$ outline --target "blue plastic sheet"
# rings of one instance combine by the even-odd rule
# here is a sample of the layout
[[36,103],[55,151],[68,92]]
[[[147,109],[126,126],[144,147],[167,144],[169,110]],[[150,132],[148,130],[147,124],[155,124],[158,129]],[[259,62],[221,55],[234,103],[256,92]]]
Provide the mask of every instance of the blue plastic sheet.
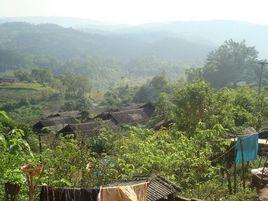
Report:
[[242,144],[243,152],[243,156],[244,162],[252,161],[257,159],[258,149],[258,133],[256,134],[239,136],[237,137],[236,150],[236,155],[235,162],[238,163],[242,163],[242,157],[241,142]]

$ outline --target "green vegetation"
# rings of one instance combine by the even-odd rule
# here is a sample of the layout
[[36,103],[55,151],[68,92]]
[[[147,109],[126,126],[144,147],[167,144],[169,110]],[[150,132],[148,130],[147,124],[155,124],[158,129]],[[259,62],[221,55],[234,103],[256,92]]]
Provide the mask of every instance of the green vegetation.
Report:
[[[147,39],[142,35],[129,36],[119,35],[111,35],[82,32],[74,29],[66,28],[51,24],[32,25],[27,23],[6,23],[0,25],[0,32],[1,36],[0,43],[0,72],[4,73],[17,70],[26,71],[37,68],[48,69],[57,74],[68,73],[80,74],[89,78],[93,86],[100,89],[115,86],[122,77],[130,81],[130,83],[139,83],[165,72],[170,78],[175,79],[182,76],[183,71],[186,66],[190,64],[201,64],[206,55],[212,48],[209,46],[196,43],[192,43],[182,39],[173,37],[171,38],[153,37]],[[48,79],[46,77],[40,79]]]
[[[52,135],[44,136],[43,143],[42,161],[46,163],[46,172],[39,181],[51,185],[78,187],[89,187],[103,185],[118,180],[146,174],[159,174],[169,179],[182,187],[182,195],[209,200],[251,200],[255,195],[248,187],[244,193],[240,192],[236,195],[229,195],[227,185],[219,173],[226,165],[224,160],[213,161],[228,149],[227,133],[241,134],[246,127],[254,127],[257,131],[267,124],[268,112],[267,87],[268,70],[263,68],[263,88],[257,89],[261,69],[258,63],[258,54],[254,47],[248,47],[245,42],[226,41],[223,45],[209,54],[205,63],[197,62],[198,68],[193,67],[185,70],[186,80],[183,80],[183,72],[188,62],[195,63],[191,56],[192,44],[175,39],[164,39],[147,44],[115,36],[111,38],[103,35],[83,33],[72,29],[67,29],[54,25],[33,25],[22,23],[0,24],[0,31],[3,35],[0,40],[0,65],[1,77],[14,76],[18,81],[12,83],[4,82],[0,84],[0,111],[6,111],[0,113],[0,188],[7,182],[20,184],[22,188],[19,200],[26,201],[26,185],[19,168],[25,163],[36,163],[40,160],[37,136],[33,133],[30,124],[20,122],[30,122],[55,111],[76,110],[84,110],[128,106],[134,103],[153,102],[156,108],[153,118],[144,126],[128,126],[116,131],[104,131],[99,135],[89,139],[82,135]],[[174,122],[168,127],[156,131],[151,129],[155,124],[164,121]],[[179,52],[173,45],[180,41]],[[173,53],[167,56],[166,48]],[[3,199],[3,193],[0,189],[0,200]],[[143,50],[140,56],[138,52],[133,50]],[[194,53],[200,56],[198,48]],[[177,59],[175,53],[180,53]],[[249,168],[254,166],[250,163]]]
[[[128,179],[134,176],[155,173],[166,177],[181,186],[185,196],[197,197],[208,200],[249,200],[256,195],[250,191],[246,191],[243,195],[229,196],[226,182],[220,177],[220,169],[226,165],[221,159],[216,166],[213,159],[225,152],[230,142],[226,138],[226,132],[240,133],[243,129],[249,126],[259,128],[267,119],[267,100],[263,100],[263,107],[261,111],[258,110],[259,99],[254,89],[243,87],[235,89],[224,89],[216,91],[204,82],[197,82],[178,87],[167,95],[160,95],[157,104],[157,111],[168,114],[175,119],[174,123],[171,127],[157,131],[141,127],[131,127],[114,132],[107,131],[92,139],[87,139],[81,145],[82,135],[75,138],[71,135],[63,137],[49,138],[42,142],[44,150],[42,158],[47,165],[46,172],[41,182],[49,184],[87,187],[106,184],[121,179]],[[30,133],[25,138],[32,147],[33,159],[28,159],[29,155],[20,158],[15,164],[4,166],[12,170],[27,161],[37,161],[39,156],[36,146],[36,137]],[[1,160],[5,161],[13,152],[6,148],[5,142],[1,141],[2,145]],[[3,124],[2,135],[6,138],[13,127],[6,123],[5,119]],[[155,116],[151,121],[167,118],[156,112]],[[214,188],[221,187],[219,192]],[[213,189],[205,188],[209,185]]]
[[[258,53],[255,47],[250,47],[246,46],[245,41],[240,42],[236,42],[232,40],[223,42],[225,43],[219,47],[219,48],[209,54],[207,58],[206,63],[203,68],[189,69],[186,72],[188,81],[204,80],[211,83],[212,86],[216,88],[229,87],[235,87],[242,84],[257,85],[261,73],[261,69],[257,59]],[[264,78],[263,83],[267,85],[267,68],[265,68],[263,72]]]

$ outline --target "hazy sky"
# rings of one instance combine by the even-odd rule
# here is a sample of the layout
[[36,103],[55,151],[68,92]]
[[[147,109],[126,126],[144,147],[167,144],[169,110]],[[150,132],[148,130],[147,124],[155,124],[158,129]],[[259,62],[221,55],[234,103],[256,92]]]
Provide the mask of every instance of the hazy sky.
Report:
[[210,20],[217,19],[249,21],[250,22],[262,24],[268,24],[268,11],[267,13],[268,0],[0,0],[0,16],[3,17],[26,16],[63,16],[70,17],[87,18],[95,20],[120,23],[137,24],[149,22],[162,21],[187,20]]

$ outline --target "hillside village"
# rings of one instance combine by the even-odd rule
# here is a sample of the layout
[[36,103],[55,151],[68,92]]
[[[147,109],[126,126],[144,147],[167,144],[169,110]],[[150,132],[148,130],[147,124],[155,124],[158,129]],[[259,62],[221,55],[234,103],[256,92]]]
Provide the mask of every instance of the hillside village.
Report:
[[148,123],[154,112],[154,106],[150,103],[146,103],[148,104],[143,104],[130,106],[116,109],[110,109],[109,111],[105,111],[92,118],[86,111],[72,111],[60,112],[53,114],[41,119],[33,125],[33,130],[38,133],[42,134],[43,129],[49,132],[60,133],[82,133],[89,136],[94,134],[98,134],[102,129],[106,129],[112,131],[118,129],[122,126],[133,125],[144,125]]
[[[218,21],[208,22],[144,24],[140,26],[98,25],[83,27],[70,27],[47,23],[29,23],[30,16],[22,22],[15,19],[0,19],[0,200],[11,201],[201,201],[268,201],[268,61],[262,58],[266,51],[263,45],[267,39],[261,36],[257,39],[254,31],[266,33],[267,26]],[[250,36],[246,41],[242,32],[250,33],[254,40]],[[35,22],[45,18],[31,19]],[[184,34],[184,28],[191,34]],[[242,30],[231,29],[237,26]]]

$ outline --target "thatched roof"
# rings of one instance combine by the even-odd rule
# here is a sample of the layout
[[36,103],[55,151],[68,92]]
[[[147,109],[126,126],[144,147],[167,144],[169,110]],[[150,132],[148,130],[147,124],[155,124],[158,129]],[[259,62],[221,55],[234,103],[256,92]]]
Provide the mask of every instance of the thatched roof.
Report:
[[113,119],[114,119],[117,124],[127,124],[131,125],[142,124],[146,124],[149,120],[151,116],[150,114],[146,113],[146,112],[142,107],[141,109],[125,110],[126,111],[115,112],[111,112],[110,114]]
[[126,110],[130,110],[143,108],[147,107],[148,108],[150,107],[154,109],[154,105],[151,103],[142,103],[140,104],[132,104],[127,106],[117,107],[112,107],[107,109],[107,108],[103,111],[101,112],[116,112]]
[[79,118],[81,115],[81,111],[77,110],[73,110],[71,111],[67,111],[54,113],[49,115],[47,118],[60,117],[68,117]]
[[109,185],[108,186],[132,185],[134,184],[148,181],[149,183],[149,185],[147,191],[147,199],[145,200],[152,201],[156,201],[163,200],[167,198],[173,198],[174,194],[177,192],[181,191],[180,187],[177,186],[171,182],[160,176],[154,175],[152,176],[136,177],[131,180],[116,182]]
[[33,125],[33,130],[36,132],[41,132],[43,128],[47,128],[54,131],[58,131],[58,130],[63,128],[65,125],[69,124],[73,124],[77,123],[77,120],[75,118],[71,117],[52,117],[54,118],[50,118],[42,119]]
[[144,105],[139,105],[138,108],[131,109],[130,108],[130,107],[121,110],[116,110],[108,112],[101,113],[101,114],[95,117],[95,118],[99,118],[103,120],[111,120],[115,123],[121,125],[127,124],[129,125],[146,124],[154,113],[154,106],[150,104],[142,104]]
[[139,104],[135,104],[124,107],[121,107],[117,109],[117,111],[130,110],[137,109],[146,108],[152,110],[156,109],[155,108],[153,104],[151,103],[143,103]]
[[106,121],[101,122],[99,121],[93,121],[85,123],[77,124],[69,124],[60,130],[59,129],[59,133],[79,133],[88,135],[93,136],[98,134],[105,130],[113,130],[117,129],[117,127],[112,121],[108,120]]

